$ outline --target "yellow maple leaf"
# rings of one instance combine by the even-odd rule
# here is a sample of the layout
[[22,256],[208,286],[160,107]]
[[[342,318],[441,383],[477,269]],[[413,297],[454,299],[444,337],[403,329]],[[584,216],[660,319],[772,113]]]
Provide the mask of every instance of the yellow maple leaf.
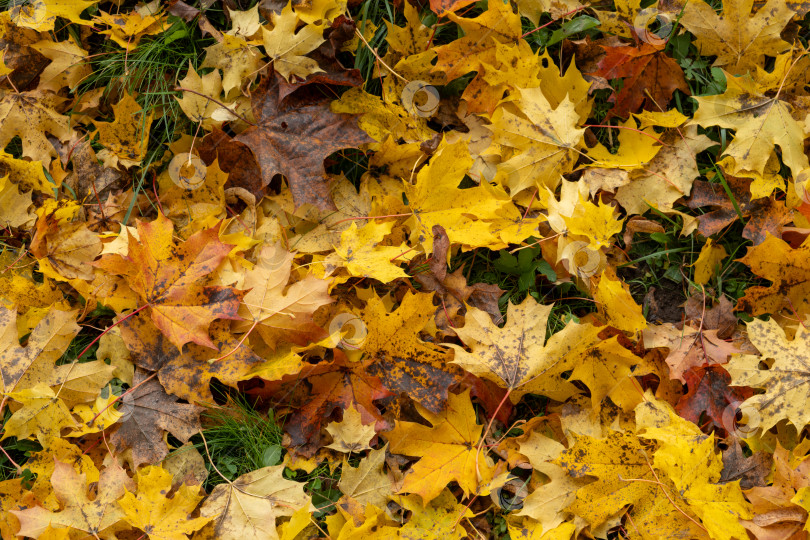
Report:
[[420,494],[424,505],[439,496],[450,481],[457,482],[466,495],[482,493],[483,486],[492,478],[494,469],[490,461],[483,453],[479,454],[477,446],[483,431],[483,426],[474,422],[475,416],[468,390],[461,394],[449,394],[446,411],[438,414],[433,413],[417,404],[417,409],[432,427],[412,422],[398,421],[394,429],[383,434],[389,441],[390,452],[420,457],[404,480],[402,492]]
[[138,45],[141,39],[145,36],[158,34],[166,30],[167,18],[162,16],[160,12],[149,13],[148,9],[144,9],[142,13],[137,9],[127,13],[110,13],[102,12],[93,19],[99,23],[110,27],[100,32],[107,35],[116,43],[128,52],[133,51]]
[[352,222],[349,228],[342,232],[340,236],[340,245],[336,246],[334,253],[329,255],[326,260],[329,263],[344,267],[352,276],[373,278],[383,283],[387,283],[399,278],[405,278],[409,275],[398,265],[409,260],[420,254],[404,244],[389,246],[379,245],[386,236],[390,234],[394,223],[390,222],[379,223],[371,220],[358,230],[356,223]]
[[276,526],[276,518],[284,516],[292,516],[299,508],[312,508],[309,496],[304,493],[302,484],[283,478],[284,465],[271,467],[264,467],[241,476],[234,481],[217,485],[202,506],[200,512],[203,517],[212,519],[214,537],[224,540],[279,540]]
[[473,161],[465,142],[449,143],[443,141],[429,163],[418,172],[415,184],[405,183],[405,193],[413,216],[408,219],[405,225],[411,232],[410,238],[412,245],[420,245],[427,254],[433,251],[433,226],[440,225],[446,230],[450,242],[472,247],[483,247],[499,241],[490,231],[490,222],[499,220],[510,210],[517,212],[505,192],[484,180],[477,186],[464,189],[458,187]]
[[289,81],[293,75],[303,79],[310,74],[323,71],[315,60],[304,56],[319,46],[323,41],[324,25],[309,24],[296,31],[300,19],[289,3],[279,14],[272,13],[271,18],[273,29],[262,28],[264,49],[273,61],[274,69]]
[[701,250],[698,257],[693,266],[695,267],[693,280],[700,285],[704,285],[718,272],[718,267],[728,255],[725,249],[722,245],[715,245],[712,239],[708,239],[706,243]]
[[570,233],[587,238],[592,249],[596,249],[610,245],[612,236],[622,231],[623,220],[614,218],[615,208],[611,205],[599,201],[595,204],[583,199],[580,194],[580,202],[575,206],[572,214],[562,216]]
[[54,31],[56,18],[61,17],[79,25],[91,26],[93,21],[81,19],[81,13],[89,7],[96,4],[99,0],[35,0],[13,7],[11,14],[11,21],[19,27],[28,28],[41,32]]
[[199,494],[200,486],[188,486],[184,484],[175,490],[172,497],[166,496],[172,489],[172,474],[159,466],[147,466],[137,471],[135,479],[137,486],[137,494],[128,491],[117,501],[124,513],[124,521],[141,530],[147,531],[150,538],[165,540],[187,540],[187,536],[198,530],[211,520],[211,517],[201,517],[189,518],[203,496]]
[[43,447],[49,448],[51,441],[60,437],[62,428],[75,426],[75,422],[64,402],[45,383],[39,383],[32,387],[8,393],[9,397],[23,406],[11,416],[5,424],[2,439],[13,437],[24,439],[34,435]]
[[181,88],[193,90],[195,92],[183,92],[182,98],[176,96],[179,105],[188,118],[194,122],[202,124],[203,128],[210,131],[214,125],[218,126],[222,123],[212,120],[212,114],[221,108],[217,101],[221,99],[222,84],[219,70],[214,70],[205,75],[200,76],[189,61],[188,69],[185,77],[178,82]]
[[241,88],[244,84],[248,84],[255,79],[262,65],[261,54],[256,46],[248,42],[243,37],[225,34],[222,41],[205,48],[206,56],[200,67],[205,68],[209,67],[216,68],[222,71],[222,88],[227,98],[234,89]]
[[747,288],[743,297],[738,300],[737,308],[755,316],[767,313],[775,314],[788,307],[802,317],[810,312],[810,255],[810,240],[807,240],[797,248],[793,248],[786,242],[769,234],[763,242],[748,249],[748,253],[739,261],[750,267],[753,273],[772,282],[770,287],[756,286]]
[[620,330],[635,334],[647,327],[647,322],[643,315],[641,306],[637,304],[622,281],[611,274],[603,273],[593,293],[594,299],[598,304],[599,311],[604,314],[608,324]]
[[[554,108],[540,88],[519,89],[519,98],[515,100],[513,106],[502,106],[496,109],[491,119],[494,142],[515,149],[516,155],[499,165],[499,174],[503,175],[503,182],[513,196],[524,190],[545,187],[556,189],[563,174],[570,172],[580,153],[579,147],[585,130],[576,127],[580,118],[573,103],[567,96]],[[490,152],[499,151],[492,148]]]
[[690,508],[700,519],[711,538],[720,540],[745,539],[748,535],[739,520],[752,518],[750,504],[744,497],[738,481],[720,483],[723,460],[715,451],[714,437],[704,435],[696,425],[679,417],[668,403],[649,398],[636,408],[637,425],[641,438],[657,440],[660,444],[654,455],[654,466],[666,474]]
[[584,350],[599,342],[597,328],[589,324],[579,325],[571,322],[562,330],[546,340],[546,327],[552,306],[540,304],[528,296],[520,305],[508,304],[507,321],[503,328],[498,328],[487,313],[474,307],[468,308],[463,327],[454,329],[470,352],[455,344],[448,344],[455,352],[453,362],[471,373],[493,381],[499,385],[510,390],[512,399],[517,402],[523,394],[531,392],[549,396],[562,402],[576,391],[560,374],[571,369]]
[[34,92],[6,93],[0,101],[0,148],[5,148],[14,136],[18,136],[22,139],[23,156],[28,157],[35,161],[40,161],[47,167],[57,155],[55,148],[48,140],[46,132],[63,141],[69,140],[72,132],[69,118],[57,112],[56,108],[61,105],[64,100],[56,95]]
[[132,482],[122,467],[116,463],[108,466],[100,474],[96,496],[92,501],[88,495],[88,479],[86,475],[77,473],[71,465],[57,460],[50,480],[58,498],[64,508],[57,512],[49,511],[39,505],[20,511],[12,511],[21,522],[20,535],[40,538],[42,534],[49,526],[57,528],[67,528],[82,532],[86,535],[107,537],[125,515],[115,501],[121,497]]
[[337,451],[349,453],[354,452],[360,452],[370,449],[369,443],[376,435],[374,422],[367,424],[362,424],[361,415],[357,410],[352,403],[343,413],[343,419],[339,422],[332,422],[325,428],[332,437],[333,441],[327,448],[331,448]]
[[100,122],[96,124],[96,132],[98,136],[98,142],[106,148],[97,154],[102,160],[106,166],[115,168],[119,163],[124,167],[131,167],[139,164],[145,156],[149,139],[149,134],[153,117],[153,111],[146,113],[130,94],[125,94],[118,102],[112,105],[115,117],[113,122]]
[[759,84],[749,74],[741,77],[726,76],[727,88],[722,95],[695,97],[698,106],[691,123],[703,126],[717,126],[735,130],[735,136],[722,154],[733,159],[732,174],[739,176],[741,171],[750,170],[762,175],[768,162],[775,150],[775,145],[780,147],[782,160],[795,176],[808,167],[808,159],[804,152],[803,141],[805,136],[803,125],[792,117],[793,107],[785,101],[765,95]]
[[494,0],[488,3],[487,10],[477,17],[470,19],[461,17],[450,11],[446,16],[463,30],[465,36],[448,44],[434,48],[438,54],[438,61],[432,70],[444,72],[449,80],[455,79],[470,72],[480,70],[482,61],[495,65],[495,43],[507,43],[517,41],[521,35],[520,16],[513,12],[510,4],[499,0]]
[[[807,375],[806,366],[810,349],[810,332],[803,326],[798,326],[794,340],[787,340],[784,330],[772,319],[765,321],[755,319],[747,324],[749,338],[761,355],[734,355],[727,366],[734,386],[747,386],[764,389],[764,393],[750,397],[740,406],[741,410],[747,411],[751,430],[761,428],[764,432],[781,420],[787,420],[800,430],[810,422],[810,412],[805,405],[810,394],[810,379]],[[761,362],[772,360],[768,369],[760,369]]]
[[783,0],[770,0],[752,15],[753,0],[726,0],[723,4],[722,15],[718,15],[712,7],[699,0],[689,0],[686,4],[682,15],[679,19],[680,23],[696,36],[695,45],[701,49],[701,54],[708,56],[717,55],[714,66],[722,66],[729,72],[736,75],[743,75],[763,64],[765,55],[776,56],[790,48],[790,44],[782,39],[780,35],[785,26],[789,23],[795,14]]

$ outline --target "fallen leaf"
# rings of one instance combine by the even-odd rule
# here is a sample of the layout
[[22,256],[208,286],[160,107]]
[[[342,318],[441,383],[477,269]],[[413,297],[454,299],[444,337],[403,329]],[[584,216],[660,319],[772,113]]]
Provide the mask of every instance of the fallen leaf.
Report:
[[279,517],[290,516],[299,508],[312,508],[309,497],[303,492],[303,484],[291,481],[283,477],[284,466],[262,468],[241,476],[234,481],[217,485],[202,506],[200,512],[203,517],[213,520],[211,525],[201,531],[203,537],[219,538],[225,540],[278,540],[276,521]]
[[168,396],[158,381],[148,378],[146,371],[138,369],[135,375],[133,391],[122,397],[119,411],[122,415],[118,430],[111,436],[110,441],[119,451],[131,449],[133,461],[136,467],[143,463],[152,464],[160,462],[168,453],[168,447],[164,441],[165,430],[183,442],[187,442],[190,437],[200,431],[199,413],[204,409],[198,406],[177,403],[176,399]]
[[329,155],[338,150],[355,147],[370,141],[367,135],[359,129],[353,116],[331,112],[328,99],[316,98],[295,94],[282,98],[280,94],[280,83],[278,77],[272,76],[262,81],[257,89],[252,92],[251,100],[257,123],[235,138],[249,147],[255,155],[261,169],[263,185],[268,185],[276,174],[283,174],[287,179],[297,207],[309,203],[320,209],[333,209],[329,198],[323,160]]
[[479,494],[482,486],[492,478],[494,467],[483,457],[479,459],[477,445],[483,431],[483,426],[475,422],[475,415],[468,392],[457,395],[449,394],[447,409],[438,415],[418,405],[418,411],[429,423],[431,427],[412,422],[397,421],[394,429],[384,433],[391,452],[420,457],[419,461],[411,467],[411,472],[405,476],[402,492],[420,494],[424,505],[439,496],[448,482],[453,481],[457,482],[466,495]]

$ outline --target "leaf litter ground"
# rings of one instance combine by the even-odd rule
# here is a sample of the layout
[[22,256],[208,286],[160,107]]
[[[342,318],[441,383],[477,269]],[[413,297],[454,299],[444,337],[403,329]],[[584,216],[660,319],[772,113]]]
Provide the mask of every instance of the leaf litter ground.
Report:
[[1,371],[0,534],[5,538],[205,539],[406,538],[758,538],[805,538],[810,504],[809,438],[810,168],[807,151],[810,69],[805,1],[615,1],[613,7],[565,0],[296,1],[122,2],[33,0],[0,3],[0,363]]

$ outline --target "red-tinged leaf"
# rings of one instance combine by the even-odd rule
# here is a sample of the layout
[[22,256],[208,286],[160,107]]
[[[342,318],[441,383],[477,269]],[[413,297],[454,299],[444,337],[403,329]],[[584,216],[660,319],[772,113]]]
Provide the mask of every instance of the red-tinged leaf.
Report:
[[598,69],[591,74],[610,79],[625,78],[622,89],[610,99],[616,104],[607,117],[617,116],[625,118],[631,113],[644,109],[655,111],[666,110],[675,90],[679,89],[688,95],[690,91],[685,79],[683,71],[676,61],[665,53],[662,46],[658,47],[643,42],[640,47],[626,46],[604,47],[607,54],[598,64]]
[[676,407],[677,413],[682,417],[696,424],[700,425],[701,414],[705,413],[710,422],[707,426],[700,426],[708,431],[712,426],[720,434],[724,435],[726,431],[733,428],[737,406],[754,394],[750,388],[730,387],[731,378],[729,374],[723,367],[716,365],[711,365],[706,367],[698,368],[693,367],[684,373],[689,393],[681,397]]
[[300,454],[310,458],[320,447],[320,432],[322,427],[331,420],[338,420],[332,416],[338,410],[344,410],[352,405],[359,411],[364,425],[375,421],[377,432],[390,427],[373,401],[393,395],[383,386],[378,377],[370,375],[367,370],[372,361],[350,362],[340,350],[335,350],[334,361],[305,365],[297,375],[289,375],[276,382],[265,381],[264,386],[252,389],[247,392],[270,402],[273,407],[291,408],[295,411],[288,418],[285,427],[291,439],[290,447]]
[[475,2],[475,0],[430,0],[430,9],[435,13],[440,16],[444,15],[449,12],[454,12]]
[[212,275],[233,247],[220,241],[218,235],[219,225],[196,233],[180,244],[174,243],[172,222],[162,214],[153,222],[137,221],[139,240],[129,239],[128,256],[108,255],[93,264],[111,273],[124,276],[130,287],[147,307],[153,323],[180,350],[185,343],[193,342],[206,347],[217,348],[208,335],[208,327],[215,318],[238,320],[237,310],[244,293],[231,287],[209,285]]

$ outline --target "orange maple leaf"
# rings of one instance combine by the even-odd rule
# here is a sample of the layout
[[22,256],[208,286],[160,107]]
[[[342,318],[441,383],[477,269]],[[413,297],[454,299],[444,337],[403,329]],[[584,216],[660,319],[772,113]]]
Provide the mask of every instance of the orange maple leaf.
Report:
[[137,221],[139,240],[129,237],[128,256],[108,255],[94,263],[98,267],[125,277],[128,284],[145,304],[138,310],[147,308],[154,324],[180,350],[185,343],[192,342],[206,347],[217,348],[207,333],[210,323],[217,318],[238,320],[237,310],[244,293],[231,287],[208,285],[211,275],[227,256],[232,246],[221,242],[218,237],[219,225],[197,232],[179,245],[173,241],[173,223],[163,215],[151,222]]

